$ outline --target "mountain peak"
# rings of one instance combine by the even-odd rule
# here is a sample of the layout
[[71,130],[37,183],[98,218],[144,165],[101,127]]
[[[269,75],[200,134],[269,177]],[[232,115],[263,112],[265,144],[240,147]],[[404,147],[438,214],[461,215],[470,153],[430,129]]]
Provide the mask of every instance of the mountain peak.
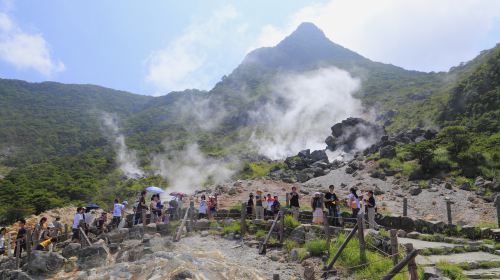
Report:
[[304,69],[320,65],[335,65],[340,67],[367,60],[367,59],[358,54],[330,41],[326,36],[324,32],[314,24],[310,22],[305,22],[298,25],[297,29],[275,46],[270,48],[261,48],[249,53],[242,64],[258,64],[266,67],[292,69]]
[[323,31],[314,24],[310,22],[304,22],[299,25],[295,31],[291,33],[289,37],[294,37],[298,36],[301,37],[318,38],[322,38],[327,39]]

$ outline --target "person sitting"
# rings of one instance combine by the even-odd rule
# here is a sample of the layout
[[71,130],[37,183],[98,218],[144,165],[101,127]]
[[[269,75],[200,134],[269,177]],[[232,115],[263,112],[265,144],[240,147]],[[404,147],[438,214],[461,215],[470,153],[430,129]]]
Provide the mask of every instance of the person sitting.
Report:
[[52,237],[44,240],[38,244],[37,245],[35,248],[35,250],[45,250],[45,251],[49,249],[49,247],[52,243],[57,241],[57,239],[56,237]]

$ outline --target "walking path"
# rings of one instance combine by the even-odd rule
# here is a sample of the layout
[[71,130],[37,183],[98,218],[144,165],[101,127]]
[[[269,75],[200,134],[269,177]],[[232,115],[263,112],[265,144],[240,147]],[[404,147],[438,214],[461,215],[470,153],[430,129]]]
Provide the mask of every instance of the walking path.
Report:
[[418,255],[416,260],[419,265],[432,265],[440,261],[445,261],[451,263],[460,263],[473,261],[477,262],[486,261],[500,261],[500,256],[484,252],[468,252],[466,253],[462,253],[446,255],[432,255],[426,256]]

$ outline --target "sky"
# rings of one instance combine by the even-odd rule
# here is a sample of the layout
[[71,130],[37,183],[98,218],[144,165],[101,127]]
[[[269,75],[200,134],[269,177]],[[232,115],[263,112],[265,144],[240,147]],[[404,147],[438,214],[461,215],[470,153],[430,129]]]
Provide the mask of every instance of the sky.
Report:
[[208,90],[225,75],[229,74],[243,59],[248,52],[259,47],[275,45],[304,21],[312,22],[322,29],[331,40],[373,60],[392,64],[413,70],[426,71],[446,71],[451,67],[474,58],[482,50],[493,47],[500,42],[500,1],[494,0],[335,0],[307,1],[303,0],[203,1],[130,0],[116,1],[91,0],[79,1],[53,0],[49,1],[23,0],[0,0],[0,77],[38,82],[50,80],[65,83],[92,84],[148,95],[162,95],[174,90],[193,88]]

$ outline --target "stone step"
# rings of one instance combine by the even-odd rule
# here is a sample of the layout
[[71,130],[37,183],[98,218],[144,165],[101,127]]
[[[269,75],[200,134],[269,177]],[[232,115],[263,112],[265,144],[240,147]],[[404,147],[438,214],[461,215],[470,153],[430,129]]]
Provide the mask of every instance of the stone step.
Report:
[[473,261],[479,262],[484,261],[500,261],[500,256],[494,254],[483,252],[468,252],[464,253],[445,255],[432,255],[426,256],[418,255],[416,258],[417,263],[421,265],[427,266],[431,266],[435,265],[438,261],[445,261],[451,263],[461,263]]
[[481,269],[465,270],[464,273],[468,278],[473,279],[500,279],[500,267],[497,268]]
[[407,238],[398,238],[398,242],[401,244],[405,244],[412,243],[414,248],[416,249],[437,248],[452,248],[457,247],[463,245],[449,243],[441,242],[435,242],[425,241],[417,239]]

